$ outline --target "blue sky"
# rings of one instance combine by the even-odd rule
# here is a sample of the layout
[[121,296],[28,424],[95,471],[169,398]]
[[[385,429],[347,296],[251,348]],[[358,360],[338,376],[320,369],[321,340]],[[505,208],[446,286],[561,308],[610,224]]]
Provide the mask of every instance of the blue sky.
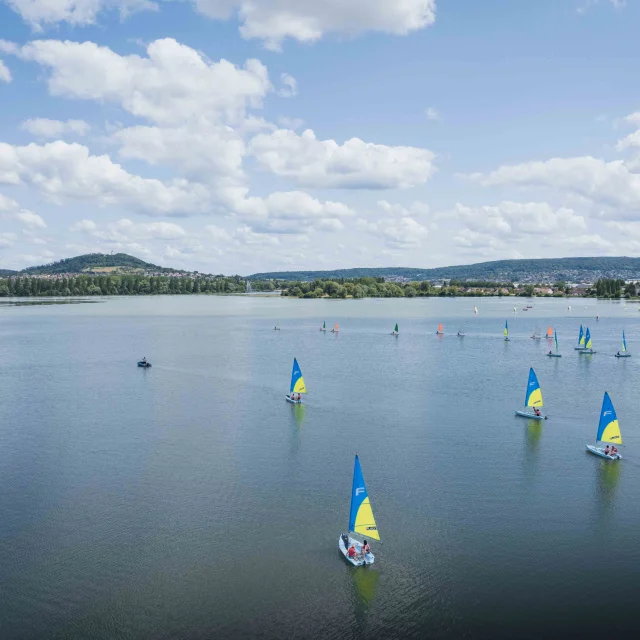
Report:
[[637,255],[640,251],[640,87],[637,82],[640,2],[615,0],[404,0],[197,0],[191,1],[99,0],[0,0],[0,267],[19,268],[90,251],[124,251],[158,264],[219,273],[367,266],[436,266],[505,258],[586,255]]

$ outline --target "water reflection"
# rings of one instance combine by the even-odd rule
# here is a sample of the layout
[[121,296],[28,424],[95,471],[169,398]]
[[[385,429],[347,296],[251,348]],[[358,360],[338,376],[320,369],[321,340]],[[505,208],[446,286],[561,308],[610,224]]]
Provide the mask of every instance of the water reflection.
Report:
[[614,461],[599,459],[597,462],[598,466],[596,478],[596,506],[597,516],[599,523],[604,525],[609,523],[613,512],[618,487],[622,471],[622,464],[618,461]]
[[525,429],[525,452],[523,464],[525,473],[529,475],[534,473],[538,464],[538,458],[544,421],[534,420],[528,420]]
[[359,636],[365,635],[364,632],[368,613],[376,596],[380,576],[379,572],[371,567],[358,567],[351,570],[351,574],[354,587],[354,610],[356,630]]
[[291,450],[290,452],[291,456],[295,456],[298,452],[301,444],[302,436],[302,428],[304,424],[306,407],[305,404],[296,404],[290,405],[291,411],[290,415],[291,427]]

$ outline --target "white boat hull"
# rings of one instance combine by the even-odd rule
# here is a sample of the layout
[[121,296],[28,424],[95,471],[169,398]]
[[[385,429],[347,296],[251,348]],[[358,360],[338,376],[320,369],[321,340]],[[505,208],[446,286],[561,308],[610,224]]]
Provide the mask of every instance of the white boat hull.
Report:
[[611,455],[605,453],[604,448],[598,447],[591,445],[586,445],[586,449],[593,454],[606,459],[613,460],[621,459],[621,455],[618,453]]
[[624,358],[631,357],[631,354],[615,354],[615,357],[620,358]]
[[558,358],[563,356],[560,354],[553,353],[549,353],[548,352],[547,357],[554,357]]
[[590,349],[583,349],[579,351],[579,353],[584,354],[590,355],[596,353],[594,350]]
[[586,348],[582,346],[577,346],[573,348],[575,349],[573,350],[582,351]]
[[531,413],[524,411],[516,410],[515,413],[516,415],[530,419],[537,420],[542,420],[546,419],[546,416],[542,415],[538,416],[533,413]]
[[354,544],[357,551],[358,551],[358,555],[353,559],[348,556],[348,551],[345,547],[341,536],[339,537],[338,546],[340,551],[347,561],[354,566],[360,566],[372,564],[374,563],[375,559],[374,555],[370,552],[363,558],[361,552],[362,543],[354,538],[349,537],[349,545]]
[[302,399],[299,400],[293,399],[288,395],[286,395],[286,401],[293,404],[302,404]]

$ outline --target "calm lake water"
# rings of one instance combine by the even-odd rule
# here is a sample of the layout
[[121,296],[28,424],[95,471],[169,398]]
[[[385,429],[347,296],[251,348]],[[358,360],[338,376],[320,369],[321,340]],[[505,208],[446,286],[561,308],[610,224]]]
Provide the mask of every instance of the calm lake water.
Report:
[[[196,296],[109,299],[98,305],[0,307],[0,637],[33,639],[392,638],[584,636],[585,632],[637,629],[640,564],[640,432],[638,421],[640,374],[640,305],[573,300],[538,299],[534,309],[524,312],[525,299],[291,300],[277,298]],[[374,543],[375,566],[349,567],[337,550],[337,535],[347,527],[354,452],[359,452],[383,544]],[[604,390],[611,392],[624,438],[623,460],[614,464],[588,455],[584,445],[594,440]],[[550,420],[538,424],[513,416],[523,402],[529,366],[536,368]],[[309,391],[306,405],[295,407],[285,403],[293,356],[298,357]],[[528,339],[536,325],[543,333],[550,323],[558,330],[562,359],[544,357],[551,344]],[[580,323],[589,322],[597,354],[588,357],[573,351]],[[634,358],[614,359],[623,327]],[[317,331],[323,320],[341,325],[338,335]],[[508,317],[512,341],[505,344],[501,332]],[[135,367],[143,355],[154,364],[149,371]],[[435,336],[437,322],[443,322],[446,336]],[[388,335],[397,321],[401,336]]]

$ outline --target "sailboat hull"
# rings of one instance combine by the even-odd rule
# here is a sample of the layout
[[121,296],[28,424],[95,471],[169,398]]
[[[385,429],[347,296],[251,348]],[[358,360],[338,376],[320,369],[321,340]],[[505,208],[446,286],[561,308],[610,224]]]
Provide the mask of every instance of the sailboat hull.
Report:
[[582,351],[586,348],[582,346],[577,346],[573,348],[575,349],[573,350]]
[[584,354],[588,354],[588,355],[596,353],[594,350],[590,349],[583,349],[578,353]]
[[548,352],[547,357],[554,357],[558,358],[563,356],[560,354],[553,353],[549,353]]
[[348,551],[345,546],[341,536],[339,538],[338,545],[340,552],[347,561],[354,566],[360,566],[373,564],[375,560],[374,554],[369,553],[363,558],[361,554],[361,549],[362,545],[361,542],[353,538],[349,537],[349,546],[353,543],[359,554],[353,559],[348,556]]
[[541,415],[539,416],[535,415],[535,414],[524,411],[516,410],[515,413],[516,415],[530,419],[537,420],[545,420],[546,416]]
[[151,364],[147,362],[147,363],[140,361],[137,364],[138,367],[146,368],[150,368],[152,366]]
[[615,354],[615,357],[618,358],[624,358],[631,357],[631,354]]
[[618,453],[612,456],[608,454],[604,453],[604,449],[591,445],[586,445],[586,449],[593,454],[606,459],[613,460],[621,459],[621,455]]
[[288,395],[286,395],[286,401],[293,404],[302,404],[302,398],[301,400],[297,400],[293,399]]

